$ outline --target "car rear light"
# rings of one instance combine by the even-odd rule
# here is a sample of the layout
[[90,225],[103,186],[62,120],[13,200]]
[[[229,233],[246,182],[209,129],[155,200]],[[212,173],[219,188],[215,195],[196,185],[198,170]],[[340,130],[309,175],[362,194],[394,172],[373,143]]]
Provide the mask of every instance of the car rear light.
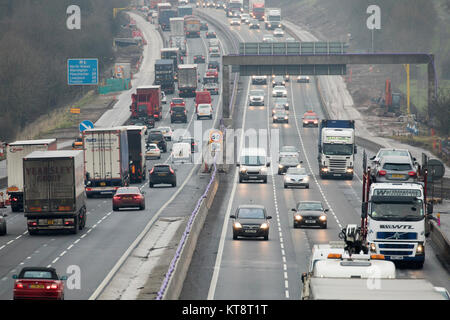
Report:
[[17,282],[15,285],[15,288],[18,289],[23,289],[24,287],[22,283],[21,282]]
[[58,289],[58,285],[56,284],[50,284],[52,285],[47,285],[46,288],[48,290],[54,290]]
[[137,200],[142,199],[142,196],[140,195],[136,195],[132,197],[134,198],[132,199]]
[[378,175],[383,176],[387,175],[386,174],[386,171],[384,170],[380,170],[378,173]]
[[174,170],[171,168],[170,167],[170,171],[173,175],[174,174]]
[[118,200],[122,197],[116,195],[114,196],[113,197],[114,200]]
[[16,197],[12,198],[12,201],[16,202],[17,200],[18,202],[18,198],[14,198]]
[[416,176],[416,172],[414,171],[410,171],[409,173],[408,171],[408,175],[412,177]]
[[152,168],[149,173],[149,174],[153,174],[154,170],[154,168]]
[[86,188],[86,191],[92,191],[92,188]]

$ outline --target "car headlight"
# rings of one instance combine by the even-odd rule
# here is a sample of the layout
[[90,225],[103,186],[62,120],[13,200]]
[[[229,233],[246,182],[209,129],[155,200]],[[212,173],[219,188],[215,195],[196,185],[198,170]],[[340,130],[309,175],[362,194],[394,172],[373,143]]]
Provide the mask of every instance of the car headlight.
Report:
[[295,216],[295,220],[299,221],[303,219],[303,217],[301,215],[297,214]]
[[239,222],[235,222],[234,224],[234,228],[238,229],[242,228],[242,226]]
[[353,168],[347,168],[346,171],[348,173],[353,173]]
[[281,169],[285,167],[284,166],[280,164],[278,167]]
[[283,118],[286,120],[288,120],[288,117],[286,116]]
[[241,173],[246,173],[247,172],[247,168],[245,167],[241,167],[240,170]]
[[272,117],[276,120],[277,118],[278,120],[277,116]]
[[260,173],[264,173],[263,174],[267,173],[267,168],[266,167],[262,167],[260,171]]
[[260,228],[262,229],[266,229],[270,227],[269,226],[268,223],[265,223],[261,224]]
[[325,215],[321,215],[319,218],[320,222],[321,220],[322,222],[327,220],[327,216]]

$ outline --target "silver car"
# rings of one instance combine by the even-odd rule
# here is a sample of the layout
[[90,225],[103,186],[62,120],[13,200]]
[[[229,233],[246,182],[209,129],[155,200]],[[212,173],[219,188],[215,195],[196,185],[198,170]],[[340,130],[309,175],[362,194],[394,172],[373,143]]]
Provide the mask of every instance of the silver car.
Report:
[[414,164],[409,156],[384,156],[378,163],[375,167],[372,174],[372,178],[377,182],[413,182],[417,180],[417,173],[414,167]]
[[280,148],[279,156],[280,158],[286,156],[290,156],[299,157],[299,153],[298,149],[294,146],[284,146]]
[[264,94],[265,94],[264,90],[258,89],[254,89],[249,92],[249,105],[252,106],[264,106],[265,102],[264,101]]
[[283,86],[275,86],[272,91],[272,96],[275,97],[287,97],[287,91],[285,87]]
[[309,188],[309,174],[307,173],[305,168],[289,167],[291,168],[288,168],[286,173],[284,177],[284,188],[286,188],[296,186],[302,186],[306,188]]
[[385,156],[408,156],[412,159],[413,163],[416,163],[416,158],[413,157],[409,151],[409,150],[405,149],[385,148],[381,148],[377,153],[377,154],[369,159],[371,162],[371,167],[374,168],[379,161]]

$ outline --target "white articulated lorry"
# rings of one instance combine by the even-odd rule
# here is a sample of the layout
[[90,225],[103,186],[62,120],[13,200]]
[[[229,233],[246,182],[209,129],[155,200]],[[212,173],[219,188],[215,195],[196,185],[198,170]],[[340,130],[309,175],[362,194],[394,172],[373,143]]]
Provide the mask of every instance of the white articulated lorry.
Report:
[[129,158],[127,130],[123,127],[104,128],[90,129],[83,131],[84,160],[85,166],[86,192],[88,198],[94,195],[113,195],[119,187],[127,186],[130,180],[129,173]]
[[11,210],[14,212],[23,211],[23,162],[22,160],[25,156],[34,151],[39,151],[56,150],[57,146],[56,139],[43,139],[39,140],[30,140],[16,141],[7,145],[7,171],[8,181],[7,194],[9,198],[11,206]]
[[341,177],[351,179],[353,179],[354,171],[355,155],[357,151],[355,140],[355,124],[354,120],[322,120],[319,127],[318,156],[319,173],[321,178],[328,177]]
[[79,150],[61,150],[57,151],[35,151],[23,158],[24,197],[24,214],[27,219],[28,232],[31,236],[41,230],[68,230],[75,234],[79,230],[83,229],[86,223],[86,196],[84,186],[84,170],[83,151]]
[[388,260],[406,262],[413,265],[418,268],[422,267],[425,261],[426,223],[427,214],[432,214],[432,205],[426,203],[424,192],[424,186],[420,183],[372,183],[369,188],[368,201],[363,203],[362,208],[362,217],[367,229],[367,245],[371,253],[383,254]]

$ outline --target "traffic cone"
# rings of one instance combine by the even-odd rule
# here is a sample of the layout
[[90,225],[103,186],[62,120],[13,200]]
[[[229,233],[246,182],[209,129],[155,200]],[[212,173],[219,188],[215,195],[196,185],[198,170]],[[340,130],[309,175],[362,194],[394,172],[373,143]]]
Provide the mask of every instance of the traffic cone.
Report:
[[209,172],[208,166],[206,162],[205,161],[204,172],[205,173]]

